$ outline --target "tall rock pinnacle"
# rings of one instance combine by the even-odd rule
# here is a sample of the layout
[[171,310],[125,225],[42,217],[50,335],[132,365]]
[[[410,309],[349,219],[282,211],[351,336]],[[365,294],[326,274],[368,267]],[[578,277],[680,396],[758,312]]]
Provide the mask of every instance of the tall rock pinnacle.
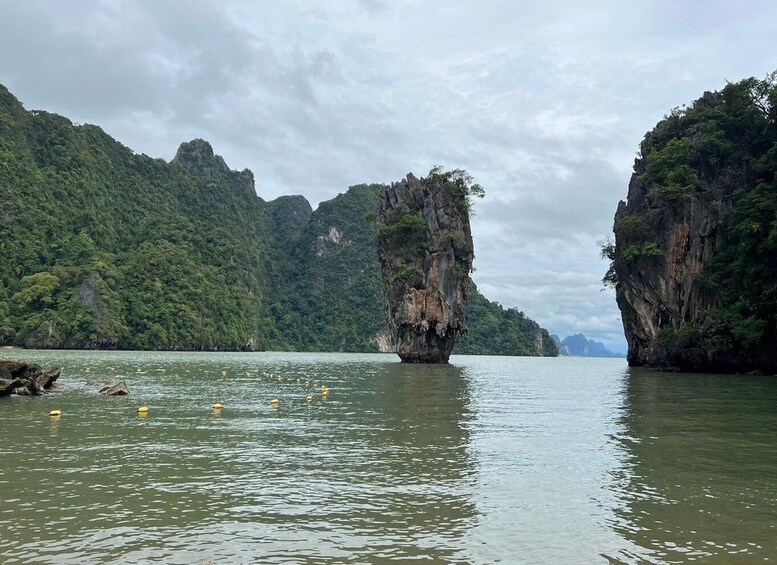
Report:
[[403,362],[426,363],[447,363],[457,334],[466,332],[464,309],[474,254],[469,219],[470,197],[483,195],[480,186],[471,184],[472,179],[463,171],[443,172],[433,168],[428,177],[419,179],[410,174],[403,180],[386,187],[380,195],[376,217],[378,253],[384,289],[384,298],[389,324],[396,350]]

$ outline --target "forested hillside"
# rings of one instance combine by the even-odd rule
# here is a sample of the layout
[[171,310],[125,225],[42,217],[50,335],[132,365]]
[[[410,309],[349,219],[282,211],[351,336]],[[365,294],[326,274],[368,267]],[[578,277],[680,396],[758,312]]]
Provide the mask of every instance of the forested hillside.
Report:
[[[74,348],[378,351],[376,337],[386,328],[375,248],[374,226],[364,217],[375,208],[378,185],[359,185],[314,210],[302,196],[287,196],[268,203],[256,195],[251,171],[233,172],[205,140],[183,143],[171,162],[136,154],[93,125],[76,126],[64,117],[40,111],[28,111],[0,85],[0,265],[0,344]],[[506,311],[474,292],[468,308],[470,338],[459,345],[458,352],[531,355],[556,353],[546,332],[515,310]]]

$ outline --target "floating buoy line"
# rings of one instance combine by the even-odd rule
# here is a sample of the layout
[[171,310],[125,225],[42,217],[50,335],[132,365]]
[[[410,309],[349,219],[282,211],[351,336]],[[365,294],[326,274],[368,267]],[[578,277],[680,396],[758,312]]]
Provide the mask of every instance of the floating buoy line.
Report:
[[[284,377],[280,375],[258,371],[256,375],[259,379],[266,378],[271,381],[275,379],[279,382],[296,383],[301,385],[307,389],[320,389],[320,394],[323,400],[327,400],[330,394],[330,390],[326,385],[315,382],[308,380],[302,381],[301,377]],[[144,405],[137,408],[137,412],[139,416],[147,416],[149,412],[149,407]],[[270,402],[272,408],[278,408],[282,402],[278,397],[273,397]],[[213,411],[219,413],[224,407],[224,403],[217,402],[212,405]],[[49,412],[49,416],[55,418],[62,415],[61,409],[54,409]],[[315,398],[313,394],[307,394],[305,398],[306,402],[310,404],[314,402]],[[245,377],[250,379],[254,377],[254,373],[250,371],[245,371]],[[221,377],[228,377],[229,375],[227,370],[221,370]],[[162,373],[166,372],[166,368],[157,368],[156,370]],[[138,366],[135,370],[136,373],[143,373],[142,369]],[[91,372],[91,368],[87,367],[84,371],[87,373]],[[116,367],[109,367],[108,371],[115,371]],[[188,369],[184,372],[190,373]]]

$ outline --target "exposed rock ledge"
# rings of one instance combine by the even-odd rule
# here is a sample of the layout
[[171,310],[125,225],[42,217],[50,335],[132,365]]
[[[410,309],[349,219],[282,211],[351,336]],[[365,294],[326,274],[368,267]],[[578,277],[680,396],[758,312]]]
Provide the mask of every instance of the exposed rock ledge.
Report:
[[49,371],[43,371],[41,367],[37,365],[23,362],[5,359],[0,359],[0,396],[6,396],[11,394],[22,395],[39,395],[52,388],[55,382],[60,376],[62,369],[56,368]]

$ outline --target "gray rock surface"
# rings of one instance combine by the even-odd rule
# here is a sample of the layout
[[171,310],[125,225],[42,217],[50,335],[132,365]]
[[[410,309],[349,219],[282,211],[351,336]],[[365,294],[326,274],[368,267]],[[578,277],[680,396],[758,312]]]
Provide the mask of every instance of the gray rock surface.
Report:
[[419,179],[409,173],[404,180],[390,184],[380,195],[376,216],[379,259],[384,290],[384,300],[393,343],[402,362],[447,363],[457,335],[466,332],[464,309],[474,254],[470,227],[468,197],[462,186],[438,174]]
[[[651,208],[647,188],[640,183],[639,176],[645,169],[644,159],[637,159],[629,186],[627,202],[620,201],[615,217],[616,229],[616,254],[614,263],[619,282],[616,288],[616,298],[619,307],[629,348],[627,358],[630,365],[667,365],[678,360],[666,360],[655,342],[661,328],[669,328],[676,332],[689,320],[716,305],[716,297],[704,291],[695,281],[695,275],[704,272],[708,260],[714,255],[720,244],[719,226],[732,204],[726,192],[719,187],[711,186],[704,191],[697,191],[687,201],[657,210]],[[628,218],[644,219],[645,228],[663,255],[659,257],[643,257],[627,260],[624,255],[629,243],[618,232],[617,223]],[[704,355],[702,351],[685,351],[685,356]],[[704,364],[702,358],[696,361],[688,358],[688,365]]]
[[[208,177],[218,177],[219,175],[228,174],[230,170],[223,158],[219,155],[215,155],[212,146],[208,141],[199,138],[181,144],[171,163],[179,166],[188,171],[196,171]],[[250,182],[253,183],[253,178],[251,174]]]

